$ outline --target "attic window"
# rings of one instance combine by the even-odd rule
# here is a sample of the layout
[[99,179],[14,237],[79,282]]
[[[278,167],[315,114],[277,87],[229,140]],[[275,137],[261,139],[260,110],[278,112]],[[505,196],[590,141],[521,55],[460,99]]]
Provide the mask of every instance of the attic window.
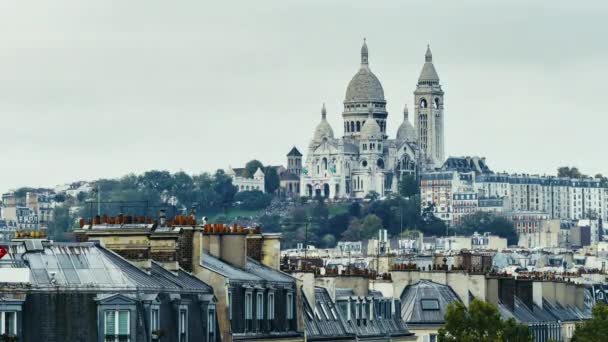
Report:
[[439,305],[439,301],[436,299],[421,299],[421,306],[422,310],[427,311],[437,311],[440,309]]

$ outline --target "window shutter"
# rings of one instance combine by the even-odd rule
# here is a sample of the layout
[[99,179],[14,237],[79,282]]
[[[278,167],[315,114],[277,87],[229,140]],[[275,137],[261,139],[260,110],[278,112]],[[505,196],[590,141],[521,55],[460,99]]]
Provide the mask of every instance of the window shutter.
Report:
[[108,335],[114,335],[115,333],[115,312],[113,311],[105,311],[105,334]]
[[129,333],[129,311],[126,311],[122,310],[124,311],[119,311],[119,318],[118,331],[119,335],[128,335]]

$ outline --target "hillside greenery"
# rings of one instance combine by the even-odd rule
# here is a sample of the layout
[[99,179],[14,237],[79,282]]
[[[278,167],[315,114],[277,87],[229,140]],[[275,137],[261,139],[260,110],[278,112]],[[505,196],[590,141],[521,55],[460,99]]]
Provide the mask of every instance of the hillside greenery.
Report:
[[[322,197],[300,199],[285,207],[276,196],[258,191],[238,192],[230,177],[220,170],[212,174],[206,173],[191,176],[183,172],[171,173],[167,171],[152,170],[139,175],[131,174],[118,179],[102,179],[95,182],[95,189],[89,193],[80,193],[76,198],[68,197],[55,210],[55,221],[49,225],[49,234],[59,240],[67,238],[64,234],[77,225],[78,217],[89,218],[97,213],[97,195],[101,199],[100,212],[110,216],[119,214],[156,217],[160,208],[167,210],[169,216],[176,214],[188,214],[191,208],[195,208],[199,217],[207,216],[211,222],[221,222],[229,224],[235,221],[244,219],[260,224],[268,232],[281,232],[283,236],[283,246],[287,248],[293,247],[299,242],[314,244],[320,247],[331,247],[341,240],[357,240],[377,237],[379,228],[387,229],[390,236],[398,236],[404,232],[418,230],[429,236],[441,236],[447,234],[464,234],[489,232],[506,237],[513,243],[515,232],[512,224],[505,219],[487,214],[474,215],[459,227],[448,230],[443,222],[433,215],[433,205],[421,209],[418,185],[413,177],[404,177],[401,181],[398,194],[393,194],[381,199],[377,196],[371,196],[362,201],[342,202],[328,202]],[[256,160],[247,164],[245,173],[254,172],[262,164]]]

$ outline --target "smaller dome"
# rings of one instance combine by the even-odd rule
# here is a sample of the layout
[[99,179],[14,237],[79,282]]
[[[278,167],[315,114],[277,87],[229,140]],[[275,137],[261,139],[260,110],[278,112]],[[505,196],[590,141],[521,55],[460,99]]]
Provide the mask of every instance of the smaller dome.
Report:
[[368,118],[362,128],[361,127],[360,139],[382,139],[382,133],[380,127],[372,115],[372,110],[370,107],[370,114]]
[[326,119],[326,111],[325,104],[323,104],[322,111],[322,119],[320,123],[316,127],[313,140],[316,142],[320,142],[325,138],[329,139],[333,139],[334,137],[333,129],[332,128]]
[[404,112],[404,119],[397,131],[396,138],[397,141],[402,142],[402,141],[415,142],[417,139],[417,133],[415,129],[408,119],[408,109],[405,105]]

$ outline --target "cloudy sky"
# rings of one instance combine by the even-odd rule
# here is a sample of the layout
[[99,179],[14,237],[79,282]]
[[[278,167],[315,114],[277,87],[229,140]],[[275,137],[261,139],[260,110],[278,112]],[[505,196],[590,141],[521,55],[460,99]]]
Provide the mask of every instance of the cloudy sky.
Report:
[[337,1],[317,0],[295,1],[154,1],[150,0],[90,1],[0,1],[0,192],[21,186],[49,186],[80,179],[88,180],[156,169],[194,173],[243,164],[254,157],[271,164],[284,163],[285,155],[293,145],[304,151],[320,118],[320,107],[325,101],[329,120],[337,135],[342,135],[341,108],[347,84],[358,68],[361,39],[367,36],[371,67],[382,82],[388,103],[390,135],[394,136],[405,103],[412,104],[416,80],[423,63],[426,44],[430,43],[445,95],[446,154],[485,156],[494,171],[553,173],[559,165],[575,165],[589,173],[608,173],[608,160],[605,156],[607,117],[605,89],[608,76],[608,1],[535,1]]

